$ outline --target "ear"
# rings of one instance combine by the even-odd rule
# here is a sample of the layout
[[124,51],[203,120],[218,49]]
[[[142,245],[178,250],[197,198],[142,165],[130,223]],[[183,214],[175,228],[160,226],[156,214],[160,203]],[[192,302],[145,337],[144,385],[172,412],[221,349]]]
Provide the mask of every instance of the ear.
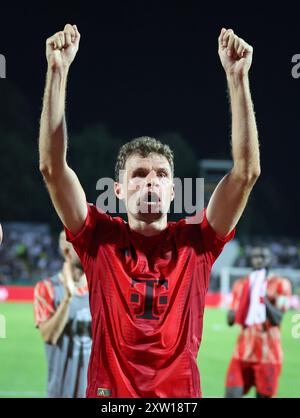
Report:
[[123,184],[118,182],[114,182],[114,191],[117,198],[121,200],[124,199],[125,195],[124,197],[124,189]]

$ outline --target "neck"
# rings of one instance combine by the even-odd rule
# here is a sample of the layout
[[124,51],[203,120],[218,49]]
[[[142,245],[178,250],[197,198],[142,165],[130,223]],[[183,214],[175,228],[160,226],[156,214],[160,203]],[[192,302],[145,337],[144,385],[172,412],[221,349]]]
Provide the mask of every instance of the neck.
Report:
[[149,220],[137,219],[128,214],[128,222],[130,229],[143,235],[149,237],[157,235],[162,231],[167,228],[167,215],[163,215],[161,218],[154,220]]

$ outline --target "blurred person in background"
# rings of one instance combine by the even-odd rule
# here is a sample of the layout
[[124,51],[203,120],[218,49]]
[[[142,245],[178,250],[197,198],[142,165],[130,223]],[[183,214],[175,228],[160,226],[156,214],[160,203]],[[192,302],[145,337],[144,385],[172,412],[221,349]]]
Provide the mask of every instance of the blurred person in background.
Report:
[[91,346],[91,318],[89,306],[87,282],[79,259],[71,244],[66,241],[65,231],[61,231],[59,239],[59,245],[61,253],[64,258],[64,262],[62,270],[52,277],[42,280],[35,286],[34,297],[34,310],[35,324],[39,329],[44,341],[48,366],[48,381],[47,396],[53,398],[63,397],[74,398],[85,397],[87,381],[87,372]]
[[246,394],[253,385],[256,389],[256,397],[261,398],[268,398],[276,395],[283,357],[280,334],[280,326],[284,312],[288,309],[291,292],[291,285],[288,279],[276,276],[269,270],[272,258],[271,253],[267,247],[254,247],[251,252],[250,261],[253,270],[248,277],[237,280],[234,284],[232,291],[233,296],[227,320],[229,326],[236,324],[241,325],[241,331],[226,375],[226,398],[238,398]]

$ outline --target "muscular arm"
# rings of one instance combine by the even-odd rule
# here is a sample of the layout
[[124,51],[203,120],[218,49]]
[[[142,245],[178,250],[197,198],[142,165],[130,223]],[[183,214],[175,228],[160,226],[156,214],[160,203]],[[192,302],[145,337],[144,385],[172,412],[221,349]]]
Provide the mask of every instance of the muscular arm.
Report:
[[[219,235],[226,236],[236,225],[244,210],[251,191],[260,173],[259,149],[258,136],[255,118],[249,85],[248,71],[250,67],[252,58],[252,48],[231,32],[222,30],[219,40],[219,54],[226,74],[231,107],[232,121],[232,146],[233,168],[221,181],[216,188],[211,198],[207,208],[207,217],[210,224]],[[231,57],[228,56],[228,50],[231,50]]]
[[40,324],[39,327],[42,336],[45,342],[51,344],[56,345],[58,340],[62,333],[67,323],[69,314],[69,308],[70,298],[65,297],[60,304],[52,317],[45,321]]
[[51,199],[59,217],[73,234],[79,232],[83,225],[87,215],[86,197],[81,185],[75,173],[68,165],[66,160],[67,148],[67,130],[65,116],[65,103],[67,79],[69,67],[77,51],[79,42],[79,34],[75,35],[70,29],[71,25],[66,25],[64,32],[60,32],[53,37],[47,40],[47,51],[48,67],[40,126],[39,145],[40,169],[50,194]]

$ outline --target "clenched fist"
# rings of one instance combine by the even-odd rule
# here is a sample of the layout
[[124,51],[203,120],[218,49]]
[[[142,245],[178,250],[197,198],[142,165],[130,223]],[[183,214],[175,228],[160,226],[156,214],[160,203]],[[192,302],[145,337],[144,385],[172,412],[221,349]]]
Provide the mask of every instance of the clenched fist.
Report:
[[253,48],[242,39],[235,35],[232,29],[228,29],[222,28],[220,35],[218,39],[218,51],[222,65],[227,75],[242,76],[248,74],[252,62]]
[[63,31],[58,32],[46,40],[46,55],[49,67],[53,69],[65,69],[69,67],[74,59],[79,48],[80,34],[78,30],[76,25],[66,24]]

